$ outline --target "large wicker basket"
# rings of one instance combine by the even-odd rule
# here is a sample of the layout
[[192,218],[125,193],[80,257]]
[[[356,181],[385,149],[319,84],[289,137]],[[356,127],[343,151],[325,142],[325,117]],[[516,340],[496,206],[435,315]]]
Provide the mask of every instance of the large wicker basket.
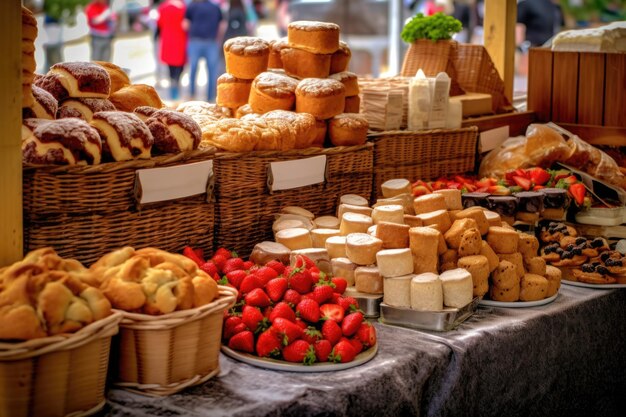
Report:
[[120,326],[120,334],[115,343],[115,357],[117,361],[117,373],[114,378],[114,385],[127,390],[153,396],[161,396],[173,394],[191,386],[201,384],[219,373],[219,357],[224,311],[233,306],[236,300],[237,292],[233,287],[219,286],[219,296],[212,303],[193,309],[174,312],[163,316],[154,316],[122,312],[124,317]]
[[136,171],[142,169],[180,165],[212,159],[215,148],[171,155],[161,156],[148,160],[106,163],[93,166],[24,166],[23,174],[24,186],[24,245],[26,251],[50,245],[62,256],[75,258],[86,264],[90,264],[106,253],[123,246],[143,247],[153,246],[177,253],[187,244],[212,250],[214,214],[214,205],[207,202],[207,194],[143,206],[138,204],[135,195]]
[[0,343],[0,417],[52,416],[57,417],[69,415],[76,417],[93,414],[105,405],[105,388],[111,342],[112,336],[118,332],[118,325],[123,315],[117,313],[91,324],[74,334],[44,338],[16,344],[8,343]]
[[388,131],[370,134],[369,138],[374,144],[374,191],[373,199],[382,196],[380,187],[383,182],[395,178],[405,178],[412,182],[419,179],[430,180],[445,175],[473,171],[476,157],[477,135],[477,126],[457,129],[418,131]]
[[[338,199],[343,194],[358,194],[368,198],[371,194],[373,167],[373,145],[369,143],[360,146],[325,148],[312,148],[283,152],[268,151],[241,154],[233,153],[217,153],[215,159],[215,177],[216,217],[218,221],[216,232],[216,247],[221,246],[236,250],[239,255],[245,256],[249,254],[256,243],[266,240],[273,240],[271,227],[275,215],[283,206],[294,205],[304,207],[317,215],[334,214]],[[273,162],[288,161],[311,157],[325,154],[327,158],[326,182],[293,189],[270,192],[267,183],[267,173],[268,165]]]

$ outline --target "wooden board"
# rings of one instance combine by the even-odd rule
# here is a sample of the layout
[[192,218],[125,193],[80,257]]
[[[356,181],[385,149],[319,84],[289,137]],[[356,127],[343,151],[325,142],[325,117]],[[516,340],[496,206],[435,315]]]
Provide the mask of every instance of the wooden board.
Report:
[[604,108],[605,108],[604,119],[604,125],[609,126],[613,126],[626,127],[626,53],[616,53],[614,54],[606,54],[606,88]]
[[614,127],[609,127],[598,125],[586,125],[580,124],[560,123],[559,125],[565,129],[577,135],[582,139],[595,146],[607,146],[626,147],[626,128]]
[[577,52],[553,52],[553,59],[552,86],[552,121],[558,123],[560,122],[577,123],[577,94],[578,72],[578,59],[579,57]]
[[515,136],[524,135],[529,124],[530,124],[536,121],[536,114],[533,112],[527,111],[529,112],[517,112],[498,115],[477,117],[464,119],[462,123],[462,127],[477,126],[480,132],[508,125],[509,127],[509,136]]
[[516,0],[485,0],[484,30],[483,35],[484,45],[492,59],[496,68],[505,84],[504,94],[511,103],[513,100],[513,89],[515,62],[515,34],[517,11],[517,4]]
[[603,123],[604,103],[605,54],[597,53],[580,53],[579,58],[578,92],[577,109],[577,123],[583,124],[600,125]]
[[552,106],[552,68],[553,62],[551,50],[543,48],[531,48],[529,54],[528,90],[527,105],[528,110],[535,112],[538,121],[547,122],[551,120]]

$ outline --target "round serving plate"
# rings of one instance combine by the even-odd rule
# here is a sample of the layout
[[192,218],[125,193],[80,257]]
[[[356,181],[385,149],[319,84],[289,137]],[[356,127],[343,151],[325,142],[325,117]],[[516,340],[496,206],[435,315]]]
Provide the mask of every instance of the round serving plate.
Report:
[[591,284],[582,282],[574,281],[563,279],[561,283],[566,285],[586,288],[603,289],[609,289],[626,288],[626,284]]
[[481,299],[479,302],[479,306],[501,307],[510,308],[523,308],[540,306],[548,304],[553,302],[558,296],[558,291],[556,294],[550,297],[541,300],[524,302],[525,301],[509,302],[505,302],[490,300]]
[[356,356],[353,361],[345,363],[316,363],[312,365],[305,365],[267,358],[262,358],[249,354],[235,351],[225,346],[221,348],[223,353],[232,358],[253,366],[273,370],[295,372],[303,373],[337,371],[352,368],[363,364],[369,361],[376,355],[378,348],[378,343],[376,345]]

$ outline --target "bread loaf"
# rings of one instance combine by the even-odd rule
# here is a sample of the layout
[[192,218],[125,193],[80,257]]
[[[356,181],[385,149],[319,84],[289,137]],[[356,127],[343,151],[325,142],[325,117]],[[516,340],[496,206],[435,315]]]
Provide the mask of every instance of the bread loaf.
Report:
[[293,21],[288,26],[288,40],[289,46],[302,49],[319,54],[334,54],[339,48],[339,26],[333,23],[309,21]]
[[269,57],[269,43],[261,38],[251,37],[237,37],[226,40],[223,47],[225,58],[226,72],[237,78],[251,80],[261,73],[267,70]]

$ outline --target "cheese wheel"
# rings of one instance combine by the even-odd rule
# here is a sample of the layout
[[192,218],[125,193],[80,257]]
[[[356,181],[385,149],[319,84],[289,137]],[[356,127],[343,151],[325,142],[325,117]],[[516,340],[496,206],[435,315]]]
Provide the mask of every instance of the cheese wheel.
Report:
[[311,230],[311,234],[312,242],[314,248],[325,248],[325,243],[328,238],[334,236],[340,236],[340,233],[338,229],[323,229],[315,229]]
[[342,218],[343,214],[349,212],[362,214],[371,217],[372,213],[372,208],[365,206],[361,206],[346,204],[340,204],[337,210],[337,214],[338,218]]
[[352,233],[346,236],[346,254],[349,259],[356,264],[361,265],[370,265],[376,263],[376,253],[382,249],[382,240],[365,233]]
[[548,290],[545,297],[550,297],[556,294],[560,287],[562,277],[562,273],[560,269],[549,264],[546,268],[545,278],[548,280]]
[[377,225],[373,225],[369,227],[367,231],[367,234],[371,235],[375,237],[377,237],[376,234],[377,229]]
[[473,296],[477,296],[480,297],[486,294],[489,288],[488,282],[489,276],[489,265],[486,257],[479,255],[472,256],[460,257],[456,265],[460,268],[466,269],[472,276],[473,286]]
[[281,209],[281,213],[288,214],[292,214],[302,216],[312,220],[316,217],[315,216],[314,214],[308,210],[301,207],[295,206],[286,206],[282,208]]
[[487,234],[489,230],[489,224],[484,214],[485,210],[481,207],[470,207],[472,208],[465,209],[455,214],[455,219],[471,218],[475,220],[481,235]]
[[336,258],[346,257],[346,236],[334,236],[328,238],[325,243],[325,247],[328,252],[331,259]]
[[412,227],[419,227],[423,226],[422,220],[418,217],[414,215],[410,215],[406,214],[404,216],[404,223],[409,226]]
[[396,307],[411,308],[411,280],[416,275],[410,274],[402,277],[384,278],[384,291],[383,302],[388,305]]
[[461,239],[464,232],[473,228],[474,229],[478,230],[477,224],[475,220],[470,218],[463,219],[459,219],[454,221],[451,226],[444,234],[444,238],[448,246],[452,248],[458,249],[461,243]]
[[439,277],[442,283],[443,297],[443,304],[446,306],[456,308],[462,308],[471,302],[473,298],[473,282],[471,274],[466,269],[457,268],[443,272]]
[[444,196],[440,194],[427,194],[418,197],[414,199],[413,204],[416,215],[427,213],[434,211],[441,210],[447,210],[446,202]]
[[417,217],[420,218],[424,226],[436,225],[438,230],[442,233],[444,233],[450,229],[451,225],[450,218],[447,211],[444,209],[426,213],[418,214]]
[[370,294],[383,294],[383,279],[377,266],[358,266],[354,272],[354,284],[357,291]]
[[304,249],[312,247],[312,240],[311,235],[308,229],[302,228],[295,228],[291,229],[287,229],[281,230],[276,233],[275,238],[277,242],[283,244],[291,250]]
[[462,202],[462,195],[460,190],[456,189],[444,189],[440,190],[435,190],[434,193],[443,195],[446,204],[447,210],[459,210],[463,209]]
[[332,216],[321,216],[314,219],[313,222],[316,228],[325,229],[339,229],[340,221],[338,217]]
[[416,215],[413,207],[413,201],[414,197],[410,194],[399,194],[391,198],[379,198],[373,206],[373,208],[384,205],[402,205],[404,209],[404,213],[411,215]]
[[502,226],[502,220],[501,216],[497,213],[493,211],[486,210],[485,212],[484,210],[484,214],[488,222],[490,227],[493,226]]
[[343,214],[341,218],[340,229],[340,234],[345,236],[351,233],[367,233],[368,228],[374,224],[372,218],[363,214],[347,212]]
[[438,275],[433,273],[424,273],[416,276],[411,279],[410,297],[411,301],[411,308],[415,310],[424,311],[439,311],[443,310],[443,292],[442,283]]
[[489,267],[490,272],[493,272],[497,268],[500,261],[497,255],[489,245],[484,239],[481,243],[481,249],[479,254],[486,257],[488,259]]
[[396,277],[411,274],[413,271],[413,258],[409,248],[405,248],[401,249],[388,249],[379,251],[376,255],[376,262],[381,275],[384,277]]
[[335,258],[331,260],[332,272],[333,277],[341,277],[345,278],[348,283],[348,286],[353,286],[355,282],[355,270],[358,266],[347,258]]
[[487,242],[497,254],[502,254],[504,253],[509,254],[517,252],[519,238],[517,231],[502,227],[493,226],[489,228],[489,232],[487,235]]
[[393,223],[404,224],[404,209],[402,205],[384,205],[373,208],[371,216],[375,225],[379,223],[383,221]]
[[369,204],[368,200],[363,197],[360,196],[355,194],[346,194],[341,196],[340,195],[338,205],[345,204],[360,206],[369,206]]
[[276,260],[284,264],[289,263],[290,254],[291,250],[281,243],[268,241],[264,241],[255,245],[252,251],[249,260],[258,265],[264,265],[272,260]]
[[297,228],[306,228],[308,231],[308,225],[304,223],[300,220],[278,220],[273,223],[272,229],[274,234],[281,230]]
[[327,274],[333,273],[332,272],[331,262],[327,250],[322,248],[309,248],[305,249],[300,249],[291,251],[290,258],[290,265],[295,267],[296,259],[296,255],[303,255],[307,257],[312,260],[321,271]]
[[498,254],[499,259],[508,261],[515,265],[517,274],[520,278],[526,273],[525,269],[522,255],[518,252],[510,254]]
[[406,179],[391,179],[381,184],[382,195],[386,198],[390,198],[400,194],[410,194],[412,190],[410,181]]
[[441,233],[436,229],[425,227],[415,227],[409,229],[409,239],[410,247],[414,260],[414,273],[418,273],[431,272],[436,273],[438,264],[438,251],[439,241]]
[[382,221],[375,226],[376,228],[375,236],[383,241],[383,249],[409,248],[409,226],[405,224],[401,224],[386,222]]
[[[524,259],[528,259],[536,257],[538,253],[539,247],[539,242],[537,238],[533,235],[526,233],[518,233],[518,242],[517,249],[522,255]],[[543,275],[542,273],[538,275]]]

